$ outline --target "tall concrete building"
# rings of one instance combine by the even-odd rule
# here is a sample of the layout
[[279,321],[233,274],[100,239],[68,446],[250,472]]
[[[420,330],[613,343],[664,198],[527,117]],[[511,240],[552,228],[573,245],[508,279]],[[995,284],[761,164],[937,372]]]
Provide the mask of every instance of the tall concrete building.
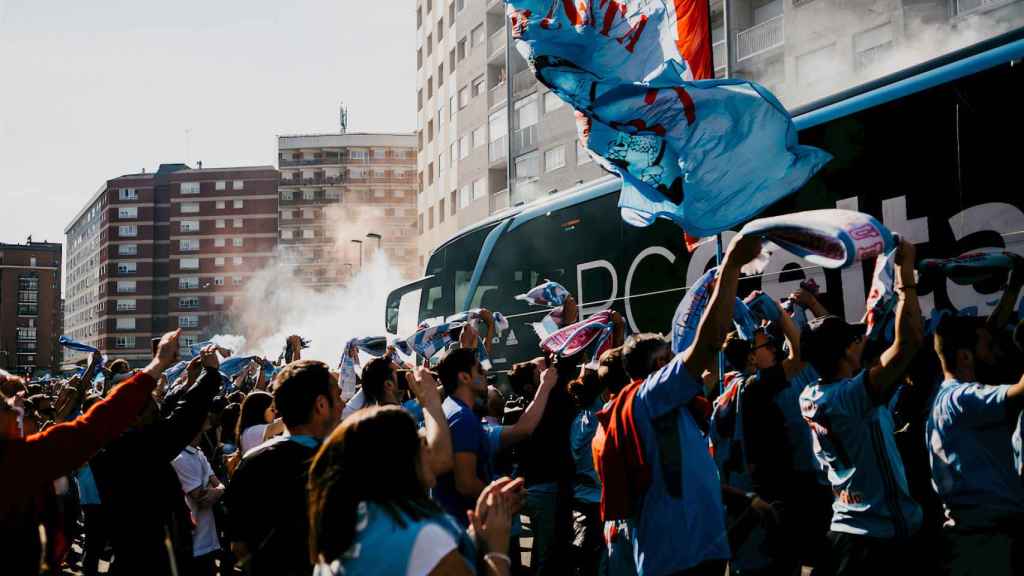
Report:
[[416,262],[416,142],[414,134],[362,133],[346,133],[343,126],[342,133],[283,136],[278,137],[280,180],[280,240],[282,252],[291,258],[305,284],[315,287],[339,286],[349,280],[369,258],[381,250],[409,279],[417,275]]
[[61,243],[34,242],[30,240],[24,244],[0,244],[0,368],[19,374],[37,374],[41,372],[59,370],[63,356],[57,340],[61,333],[63,322],[61,311]]
[[[417,199],[418,264],[420,271],[431,250],[459,230],[505,208],[572,188],[578,183],[600,177],[604,173],[577,144],[574,112],[535,80],[526,63],[514,49],[507,59],[505,4],[500,0],[416,0],[417,25],[418,189]],[[512,90],[511,127],[508,112],[509,78]],[[511,186],[508,172],[511,143]]]
[[[96,192],[65,230],[68,248],[68,280],[65,311],[66,332],[74,338],[140,365],[150,358],[150,339],[177,327],[183,328],[182,346],[188,346],[221,330],[226,322],[225,313],[250,276],[266,265],[277,245],[278,185],[279,173],[272,166],[205,169],[179,164],[162,164],[155,173],[128,174],[110,180]],[[84,355],[68,353],[71,362]]]

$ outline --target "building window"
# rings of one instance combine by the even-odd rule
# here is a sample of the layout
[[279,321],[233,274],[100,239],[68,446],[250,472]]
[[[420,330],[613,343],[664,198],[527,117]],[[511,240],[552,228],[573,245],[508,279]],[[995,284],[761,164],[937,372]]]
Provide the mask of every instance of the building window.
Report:
[[467,38],[463,38],[458,41],[457,46],[457,57],[460,62],[466,58],[467,50]]
[[242,278],[238,276],[236,276],[232,278],[232,285],[236,287],[241,286],[243,282],[242,283]]
[[313,190],[303,190],[303,200],[315,200],[315,191]]
[[544,152],[545,171],[550,172],[558,169],[564,167],[566,163],[565,158],[565,145],[559,145]]
[[200,225],[199,221],[195,220],[184,220],[180,222],[180,231],[184,233],[193,232],[198,232],[200,229]]
[[121,225],[118,229],[118,233],[120,237],[136,237],[138,234],[138,230],[137,225]]
[[194,315],[186,315],[178,317],[179,321],[179,328],[187,329],[198,328],[199,324],[199,317]]
[[214,239],[214,243],[215,247],[225,247],[226,245],[226,239],[222,237],[218,237]]
[[470,185],[464,185],[459,191],[458,203],[459,209],[463,209],[467,207],[471,200],[471,189]]
[[138,198],[137,190],[133,188],[123,188],[119,190],[119,200],[128,201],[137,200]]
[[292,210],[285,210],[281,212],[281,218],[284,220],[288,220],[292,219],[293,214]]
[[484,25],[481,24],[472,29],[470,37],[470,41],[471,47],[477,46],[483,43],[485,39]]
[[340,199],[340,190],[336,189],[326,189],[325,192],[325,199],[330,199],[335,200]]
[[216,209],[224,209],[225,207],[225,201],[221,200],[217,201],[216,202]]
[[222,191],[226,190],[227,181],[216,181],[215,188],[218,191]]
[[17,342],[35,341],[37,338],[37,329],[33,327],[17,327]]
[[137,269],[137,264],[134,262],[118,262],[117,265],[117,272],[120,274],[131,274],[136,273]]
[[586,149],[584,145],[578,139],[576,142],[577,165],[581,165],[594,161]]
[[191,297],[185,297],[179,298],[178,305],[180,309],[192,309],[199,308],[200,301],[199,297],[193,296]]
[[224,296],[220,295],[215,295],[214,298],[214,304],[217,305],[223,305],[225,300],[224,301]]
[[487,189],[486,178],[481,178],[473,182],[473,192],[472,199],[475,201],[486,197]]
[[199,277],[179,277],[179,289],[197,289],[199,286]]
[[181,270],[199,270],[199,258],[182,258],[179,262],[179,266]]
[[486,92],[486,78],[483,74],[473,80],[472,85],[472,96],[474,98],[483,94]]
[[214,285],[217,286],[223,286],[225,285],[225,281],[224,277],[219,276],[214,278]]
[[233,264],[236,266],[241,266],[243,263],[243,257],[239,256],[234,256],[233,259]]
[[417,49],[417,70],[421,70],[423,63],[423,52],[422,47]]
[[437,38],[439,43],[443,39],[444,33],[444,19],[440,18],[437,22],[436,28]]
[[434,225],[434,206],[430,206],[428,209],[428,229],[433,229]]
[[243,238],[233,238],[232,241],[234,247],[242,247],[243,245]]
[[115,337],[115,348],[122,349],[131,349],[135,348],[136,344],[136,338],[133,334],[128,336],[119,336]]
[[280,233],[282,239],[292,239],[293,237],[293,230],[289,229],[281,229]]
[[233,227],[236,228],[242,228],[243,226],[243,219],[239,218],[235,218],[234,220],[233,218]]
[[120,244],[118,247],[118,254],[122,256],[133,256],[138,254],[138,246],[135,244]]
[[361,149],[351,149],[349,153],[350,159],[355,160],[365,161],[369,159],[369,154],[367,150]]
[[439,89],[444,83],[444,64],[443,62],[438,65],[437,72],[437,85]]
[[519,156],[515,160],[515,177],[517,181],[521,181],[536,178],[539,174],[539,157],[536,151]]
[[138,216],[138,211],[137,207],[120,207],[118,210],[118,219],[136,219]]
[[281,191],[281,199],[286,201],[290,201],[294,199],[294,191],[288,190],[286,191]]
[[240,200],[234,200],[233,203],[233,208],[235,209],[239,209],[243,208],[244,204],[244,201],[239,199]]
[[487,142],[485,134],[485,126],[481,126],[473,130],[472,134],[473,146],[474,148],[484,146]]
[[315,230],[313,229],[304,229],[302,230],[303,238],[306,239],[314,239],[315,237]]
[[539,121],[539,117],[537,103],[537,94],[533,93],[523,98],[516,102],[514,107],[515,111],[516,129],[520,130],[535,125]]
[[115,326],[117,330],[133,330],[136,328],[135,319],[134,317],[120,317],[116,318],[116,322]]
[[418,214],[418,222],[417,229],[419,234],[422,235],[424,231],[424,216],[422,213]]
[[198,251],[200,247],[200,239],[181,239],[179,242],[180,251],[185,252],[194,251]]
[[458,190],[452,190],[449,195],[448,204],[450,208],[450,215],[453,216],[456,214],[457,210],[458,194]]
[[223,267],[225,264],[225,257],[219,256],[215,258],[215,266],[218,267]]
[[548,91],[544,96],[544,109],[545,113],[549,113],[554,110],[564,107],[564,101],[553,92]]
[[198,194],[200,191],[200,182],[182,182],[180,188],[181,194]]
[[236,191],[245,189],[244,188],[244,181],[242,180],[234,180],[232,183],[232,189]]
[[426,38],[426,43],[425,41],[426,46],[427,56],[433,55],[432,54],[432,34],[428,34]]
[[123,300],[119,298],[116,302],[116,311],[120,312],[131,311],[135,311],[137,307],[136,300],[132,299]]
[[116,293],[134,293],[136,290],[136,281],[118,281],[116,284]]
[[444,223],[446,215],[445,206],[445,198],[440,198],[438,205],[438,215],[439,223]]
[[192,213],[197,213],[201,210],[198,202],[184,202],[186,203],[181,203],[180,208],[181,213],[189,214]]

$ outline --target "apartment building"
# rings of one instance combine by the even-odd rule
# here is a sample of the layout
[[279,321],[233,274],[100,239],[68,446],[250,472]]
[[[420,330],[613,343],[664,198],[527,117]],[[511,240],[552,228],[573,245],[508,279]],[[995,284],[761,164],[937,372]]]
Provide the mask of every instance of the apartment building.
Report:
[[282,252],[291,259],[304,283],[312,287],[325,288],[344,284],[371,258],[381,252],[410,279],[419,272],[416,267],[416,140],[414,134],[382,133],[346,133],[343,125],[341,133],[282,136],[278,137],[279,165],[280,241]]
[[[222,330],[233,298],[243,290],[247,279],[267,265],[277,245],[278,171],[270,166],[204,169],[180,164],[162,164],[155,173],[128,174],[110,180],[98,190],[66,229],[69,256],[65,316],[67,334],[138,366],[150,358],[150,339],[177,327],[183,328],[182,347],[187,347]],[[70,362],[83,356],[68,352]]]
[[979,41],[1024,25],[1024,0],[883,0],[879,2],[827,0],[711,0],[711,20],[716,74],[755,80],[772,90],[790,110]]
[[0,367],[12,373],[35,375],[60,369],[62,355],[57,340],[61,333],[63,321],[61,311],[61,267],[62,247],[60,243],[34,242],[30,239],[24,244],[0,244]]
[[[539,84],[515,48],[508,55],[505,4],[500,0],[417,0],[417,97],[418,117],[417,196],[418,266],[420,270],[431,250],[462,228],[475,223],[503,209],[571,188],[605,174],[579,146],[573,110]],[[512,114],[509,118],[510,87]]]

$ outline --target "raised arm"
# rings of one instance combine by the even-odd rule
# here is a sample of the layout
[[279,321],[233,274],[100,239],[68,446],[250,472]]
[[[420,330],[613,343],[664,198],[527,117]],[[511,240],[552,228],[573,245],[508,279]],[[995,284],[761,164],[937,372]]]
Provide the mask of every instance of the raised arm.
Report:
[[867,385],[870,393],[877,405],[887,403],[924,340],[923,323],[917,296],[917,288],[914,273],[914,266],[916,251],[913,244],[905,240],[901,240],[896,257],[896,269],[895,290],[897,297],[895,324],[895,339],[892,345],[882,353],[880,363],[870,369]]
[[790,299],[794,300],[809,310],[814,318],[828,315],[828,310],[822,305],[820,301],[811,291],[801,288],[790,295]]
[[480,316],[485,321],[487,328],[486,334],[483,339],[484,347],[485,350],[488,355],[492,354],[493,339],[496,331],[495,326],[495,322],[493,314],[489,309],[481,309]]
[[223,385],[219,369],[219,362],[214,345],[204,347],[199,356],[203,370],[196,384],[188,388],[181,396],[170,415],[152,426],[149,432],[152,436],[151,449],[164,456],[169,461],[182,451],[199,432],[208,414],[213,398]]
[[443,411],[437,383],[430,371],[423,367],[419,367],[413,372],[406,372],[406,379],[409,387],[423,408],[426,437],[431,456],[431,468],[436,476],[450,472],[454,465],[453,451],[450,430]]
[[987,323],[989,329],[994,335],[998,335],[1008,323],[1020,296],[1021,290],[1024,285],[1024,259],[1014,258],[1014,265],[1009,275],[1008,283],[997,305],[989,317]]
[[801,371],[804,366],[800,356],[800,330],[791,317],[782,310],[778,302],[773,301],[779,312],[780,323],[780,327],[789,349],[788,356],[783,360],[782,365],[784,371],[787,378],[791,378]]
[[762,242],[759,237],[736,235],[730,244],[723,261],[718,271],[717,280],[709,305],[700,322],[694,344],[688,349],[682,352],[684,364],[689,372],[698,379],[717,362],[717,355],[732,320],[739,277],[741,267],[756,257],[761,252]]
[[625,340],[625,322],[622,316],[616,311],[612,310],[611,319],[613,325],[613,329],[611,347],[614,348],[622,346]]
[[553,368],[543,369],[541,376],[541,383],[536,392],[534,398],[521,415],[517,422],[513,425],[504,427],[501,432],[500,443],[502,448],[521,441],[530,436],[539,424],[543,416],[550,393],[558,379],[558,371]]

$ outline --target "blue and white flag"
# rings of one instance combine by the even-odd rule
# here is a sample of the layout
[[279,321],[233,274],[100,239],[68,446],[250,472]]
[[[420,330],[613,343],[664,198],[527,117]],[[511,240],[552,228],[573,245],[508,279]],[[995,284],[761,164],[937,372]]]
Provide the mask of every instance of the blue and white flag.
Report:
[[709,236],[748,220],[776,201],[794,192],[831,158],[827,152],[797,143],[797,131],[787,111],[767,89],[753,82],[738,79],[697,80],[679,50],[680,2],[641,0],[577,3],[546,0],[507,0],[517,47],[541,82],[577,110],[581,140],[603,167],[623,177],[619,206],[626,223],[645,227],[658,218],[671,219],[693,236]]
[[695,338],[700,321],[712,295],[717,282],[717,267],[712,267],[693,285],[687,291],[677,308],[673,318],[672,329],[672,351],[676,355],[689,348]]
[[866,335],[869,340],[877,340],[890,341],[895,335],[889,336],[889,326],[891,325],[894,332],[894,324],[889,320],[895,309],[897,301],[895,290],[895,262],[896,250],[892,249],[888,254],[879,255],[876,260],[872,283],[866,304],[866,311],[862,321],[867,326]]
[[339,384],[342,394],[342,399],[347,402],[356,392],[356,385],[358,377],[356,371],[356,366],[359,366],[359,360],[356,352],[361,350],[374,357],[383,357],[387,352],[389,340],[385,337],[364,337],[351,339],[345,345],[339,363]]
[[533,288],[525,294],[517,295],[514,299],[524,301],[531,305],[552,307],[551,311],[539,322],[530,324],[540,340],[544,340],[564,326],[564,303],[570,295],[569,291],[560,284],[553,281],[547,281]]
[[[90,353],[100,352],[97,348],[77,341],[67,336],[61,336],[58,341],[61,346],[73,350],[92,354]],[[104,366],[106,359],[105,355],[101,354],[97,368],[101,368]]]

